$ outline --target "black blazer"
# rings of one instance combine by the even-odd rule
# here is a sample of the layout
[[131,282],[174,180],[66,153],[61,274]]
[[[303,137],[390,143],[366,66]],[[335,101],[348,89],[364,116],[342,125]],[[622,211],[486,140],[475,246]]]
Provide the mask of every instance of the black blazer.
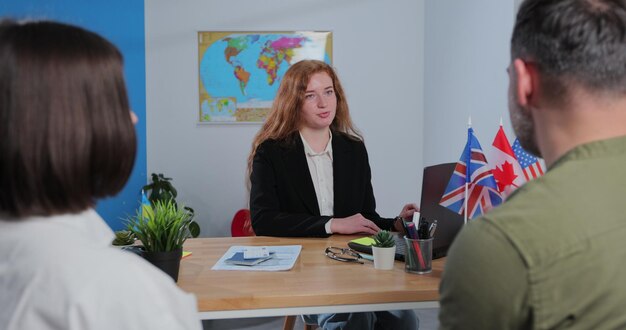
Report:
[[382,229],[390,229],[393,223],[392,219],[381,218],[375,211],[375,202],[371,182],[371,172],[364,142],[352,140],[343,133],[333,132],[332,141],[333,161],[334,203],[334,216],[321,216],[302,141],[297,132],[284,141],[267,140],[258,147],[253,161],[251,177],[250,205],[252,225],[256,234],[262,236],[313,236],[326,237],[325,224],[331,217],[341,218],[360,213],[366,218],[371,220]]

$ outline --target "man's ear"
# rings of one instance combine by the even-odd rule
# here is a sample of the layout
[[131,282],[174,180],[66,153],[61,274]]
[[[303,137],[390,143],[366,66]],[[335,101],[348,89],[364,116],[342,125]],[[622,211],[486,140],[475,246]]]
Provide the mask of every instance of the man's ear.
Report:
[[536,87],[537,80],[536,73],[537,75],[536,69],[533,65],[518,58],[513,61],[513,68],[515,71],[514,79],[516,80],[516,90],[512,91],[516,94],[518,103],[522,106],[526,107],[527,106],[534,101],[533,98]]

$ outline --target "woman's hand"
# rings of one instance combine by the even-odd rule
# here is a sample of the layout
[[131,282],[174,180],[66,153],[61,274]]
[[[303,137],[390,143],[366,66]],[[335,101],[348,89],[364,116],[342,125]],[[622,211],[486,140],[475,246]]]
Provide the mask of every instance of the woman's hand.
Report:
[[407,221],[411,221],[414,212],[419,212],[419,208],[416,204],[412,203],[410,203],[405,205],[399,215],[402,218]]
[[333,218],[331,222],[331,232],[334,234],[354,234],[361,233],[375,235],[380,229],[378,226],[358,213],[354,215],[344,218]]
[[405,205],[400,213],[399,217],[402,219],[394,221],[393,226],[393,230],[401,233],[406,235],[407,234],[405,228],[403,221],[404,222],[410,222],[412,221],[412,217],[415,212],[419,212],[419,208],[416,204],[412,203]]

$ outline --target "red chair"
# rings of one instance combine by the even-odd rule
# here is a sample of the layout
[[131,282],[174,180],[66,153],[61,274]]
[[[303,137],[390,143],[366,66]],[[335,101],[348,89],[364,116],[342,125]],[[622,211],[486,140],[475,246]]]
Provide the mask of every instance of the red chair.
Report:
[[250,211],[247,209],[241,209],[236,212],[231,224],[231,236],[233,237],[252,236],[256,236],[252,227],[251,222]]

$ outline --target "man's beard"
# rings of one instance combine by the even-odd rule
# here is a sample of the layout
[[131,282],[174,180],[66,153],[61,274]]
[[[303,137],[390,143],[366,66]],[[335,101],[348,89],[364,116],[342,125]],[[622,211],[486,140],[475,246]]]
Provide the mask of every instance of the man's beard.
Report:
[[537,140],[536,142],[535,128],[532,117],[529,112],[524,109],[512,98],[509,103],[510,117],[513,129],[522,147],[528,152],[538,157],[541,157],[541,153],[538,147]]

